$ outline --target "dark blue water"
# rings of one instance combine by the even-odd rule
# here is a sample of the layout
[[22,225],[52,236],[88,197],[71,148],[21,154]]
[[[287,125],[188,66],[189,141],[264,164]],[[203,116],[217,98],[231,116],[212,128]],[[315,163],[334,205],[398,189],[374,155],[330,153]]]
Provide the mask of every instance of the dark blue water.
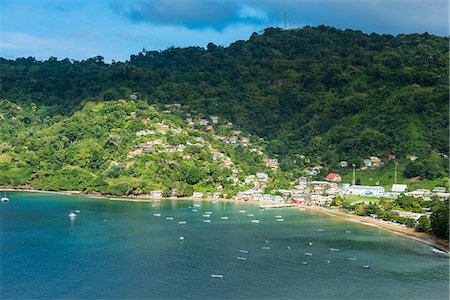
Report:
[[[0,205],[1,227],[1,298],[68,299],[125,299],[180,299],[445,299],[449,297],[449,264],[447,256],[433,252],[431,247],[381,230],[295,209],[260,210],[257,206],[221,202],[165,201],[158,203],[134,203],[93,199],[81,197],[48,194],[10,193],[11,202]],[[69,219],[68,213],[77,209],[81,211],[73,222]],[[211,211],[211,223],[203,223],[205,211]],[[224,279],[212,278],[210,274],[222,274]],[[283,215],[284,222],[276,222],[276,215]],[[371,265],[372,269],[361,268],[363,264]],[[340,252],[331,252],[329,248],[339,248]],[[251,219],[259,219],[261,223],[252,223]],[[249,250],[248,254],[239,252],[240,249]],[[228,216],[229,220],[221,220],[220,216]],[[179,225],[178,221],[187,221],[186,225]],[[172,216],[175,220],[166,220],[166,216]],[[255,217],[248,217],[246,213],[253,213]],[[180,243],[180,235],[186,238]],[[238,255],[248,260],[237,259]],[[160,212],[161,217],[153,216]]]

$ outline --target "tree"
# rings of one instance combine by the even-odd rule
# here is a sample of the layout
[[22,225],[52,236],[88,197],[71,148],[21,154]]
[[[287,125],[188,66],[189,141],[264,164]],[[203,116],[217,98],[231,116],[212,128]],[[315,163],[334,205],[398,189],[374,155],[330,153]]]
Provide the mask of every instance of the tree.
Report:
[[419,232],[426,232],[430,230],[431,228],[431,223],[430,218],[424,215],[419,218],[417,223],[415,227],[415,230]]
[[432,231],[437,237],[442,238],[448,240],[449,238],[449,211],[447,205],[441,205],[440,207],[435,210],[432,214],[430,218]]

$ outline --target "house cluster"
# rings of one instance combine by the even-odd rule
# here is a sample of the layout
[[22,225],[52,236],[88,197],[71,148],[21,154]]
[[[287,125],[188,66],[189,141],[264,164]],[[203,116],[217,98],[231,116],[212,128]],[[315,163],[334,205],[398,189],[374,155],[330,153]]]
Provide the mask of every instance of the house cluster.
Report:
[[138,155],[143,154],[164,153],[183,152],[189,142],[186,143],[186,145],[182,144],[176,145],[172,145],[166,142],[161,139],[157,139],[153,140],[147,141],[138,145],[140,146],[137,149],[129,151],[127,157],[128,158],[132,158]]

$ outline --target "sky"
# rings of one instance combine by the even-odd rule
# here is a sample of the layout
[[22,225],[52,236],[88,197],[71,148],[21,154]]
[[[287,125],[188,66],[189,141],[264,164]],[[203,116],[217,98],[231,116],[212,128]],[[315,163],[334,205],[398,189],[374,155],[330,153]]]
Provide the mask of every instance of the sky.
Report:
[[297,28],[308,25],[315,26],[322,24],[339,28],[360,30],[366,33],[375,32],[381,34],[418,33],[428,32],[436,35],[445,36],[449,35],[449,13],[448,0],[195,0],[0,0],[0,57],[11,59],[31,56],[43,61],[52,56],[62,59],[67,58],[81,60],[100,55],[104,57],[106,62],[128,60],[131,54],[136,54],[143,50],[163,50],[171,47],[206,46],[209,42],[226,47],[235,40],[247,40],[253,32],[261,33],[263,29],[268,27]]

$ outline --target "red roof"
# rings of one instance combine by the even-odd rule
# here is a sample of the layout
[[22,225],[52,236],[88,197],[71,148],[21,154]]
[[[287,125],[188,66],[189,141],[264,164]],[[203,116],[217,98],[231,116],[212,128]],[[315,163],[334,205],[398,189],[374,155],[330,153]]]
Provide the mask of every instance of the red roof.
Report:
[[331,173],[327,175],[326,178],[329,179],[333,179],[337,177],[338,175],[339,177],[339,175],[335,173]]

